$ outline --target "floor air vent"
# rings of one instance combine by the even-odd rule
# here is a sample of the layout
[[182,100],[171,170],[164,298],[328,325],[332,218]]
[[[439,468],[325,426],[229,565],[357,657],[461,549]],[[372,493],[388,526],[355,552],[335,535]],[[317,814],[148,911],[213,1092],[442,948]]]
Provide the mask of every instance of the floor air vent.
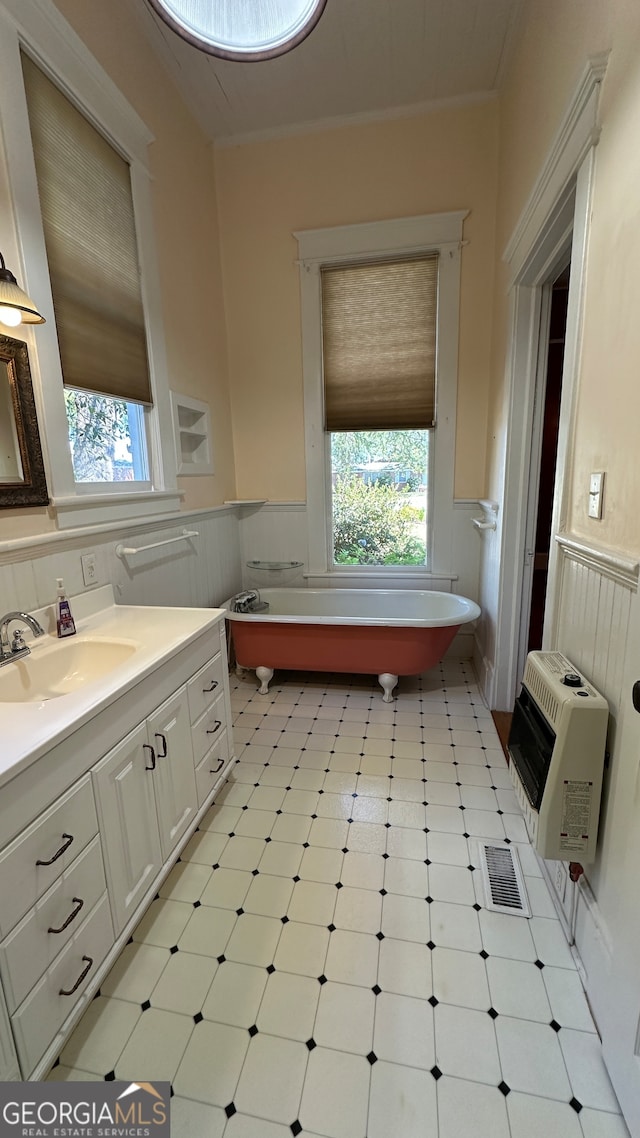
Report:
[[504,844],[479,842],[480,863],[484,885],[486,908],[496,912],[529,917],[531,916],[524,880],[517,852],[510,846]]

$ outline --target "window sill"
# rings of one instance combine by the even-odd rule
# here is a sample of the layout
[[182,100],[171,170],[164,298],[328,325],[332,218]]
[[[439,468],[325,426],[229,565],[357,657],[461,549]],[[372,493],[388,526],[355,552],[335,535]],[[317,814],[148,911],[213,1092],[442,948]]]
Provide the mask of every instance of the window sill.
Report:
[[184,493],[177,490],[168,491],[145,491],[124,495],[120,493],[91,494],[52,498],[51,505],[55,512],[59,530],[138,518],[144,518],[171,514],[179,511]]
[[381,583],[386,583],[389,587],[406,588],[420,588],[433,589],[441,586],[446,590],[450,590],[451,584],[458,579],[458,574],[448,573],[432,573],[421,570],[417,567],[392,566],[386,567],[358,567],[354,566],[349,571],[345,570],[318,572],[308,572],[303,575],[311,588],[315,582],[320,587],[325,587],[335,583],[337,587],[368,587],[368,582],[375,582],[374,587],[381,587]]

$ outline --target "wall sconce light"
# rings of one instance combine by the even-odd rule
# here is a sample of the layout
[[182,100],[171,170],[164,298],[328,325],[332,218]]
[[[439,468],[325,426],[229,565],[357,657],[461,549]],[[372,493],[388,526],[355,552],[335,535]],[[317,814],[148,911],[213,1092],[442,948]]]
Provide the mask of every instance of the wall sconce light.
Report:
[[45,322],[45,318],[39,313],[34,303],[26,293],[18,286],[15,276],[6,268],[3,256],[0,252],[0,323],[10,327],[16,327],[20,324],[40,324]]

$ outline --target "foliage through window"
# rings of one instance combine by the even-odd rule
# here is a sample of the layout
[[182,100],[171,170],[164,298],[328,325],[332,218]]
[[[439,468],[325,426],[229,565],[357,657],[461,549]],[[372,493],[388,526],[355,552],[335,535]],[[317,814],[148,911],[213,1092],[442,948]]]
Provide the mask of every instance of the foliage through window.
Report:
[[429,432],[424,430],[331,432],[331,476],[333,560],[336,565],[425,565],[427,549],[428,455]]
[[143,408],[138,404],[73,389],[64,390],[75,481],[81,483],[99,483],[142,482],[149,480]]

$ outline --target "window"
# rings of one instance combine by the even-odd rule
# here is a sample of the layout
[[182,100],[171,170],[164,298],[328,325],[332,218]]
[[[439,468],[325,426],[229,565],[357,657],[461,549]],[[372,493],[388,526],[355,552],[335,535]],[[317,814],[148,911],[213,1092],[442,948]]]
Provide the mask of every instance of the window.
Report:
[[[0,215],[0,246],[9,250],[31,292],[36,294],[48,320],[29,341],[32,372],[47,466],[48,486],[59,529],[172,513],[179,508],[160,290],[156,262],[148,150],[154,136],[53,5],[20,5],[19,17],[0,4],[0,131],[3,153],[0,165],[0,196],[13,204],[12,214]],[[82,443],[77,433],[79,405],[83,413],[114,422],[114,436],[94,431],[94,444],[105,442],[104,453],[87,466],[88,431]]]
[[352,574],[443,576],[450,572],[450,540],[454,466],[460,252],[464,211],[296,233],[300,254],[310,577]]

